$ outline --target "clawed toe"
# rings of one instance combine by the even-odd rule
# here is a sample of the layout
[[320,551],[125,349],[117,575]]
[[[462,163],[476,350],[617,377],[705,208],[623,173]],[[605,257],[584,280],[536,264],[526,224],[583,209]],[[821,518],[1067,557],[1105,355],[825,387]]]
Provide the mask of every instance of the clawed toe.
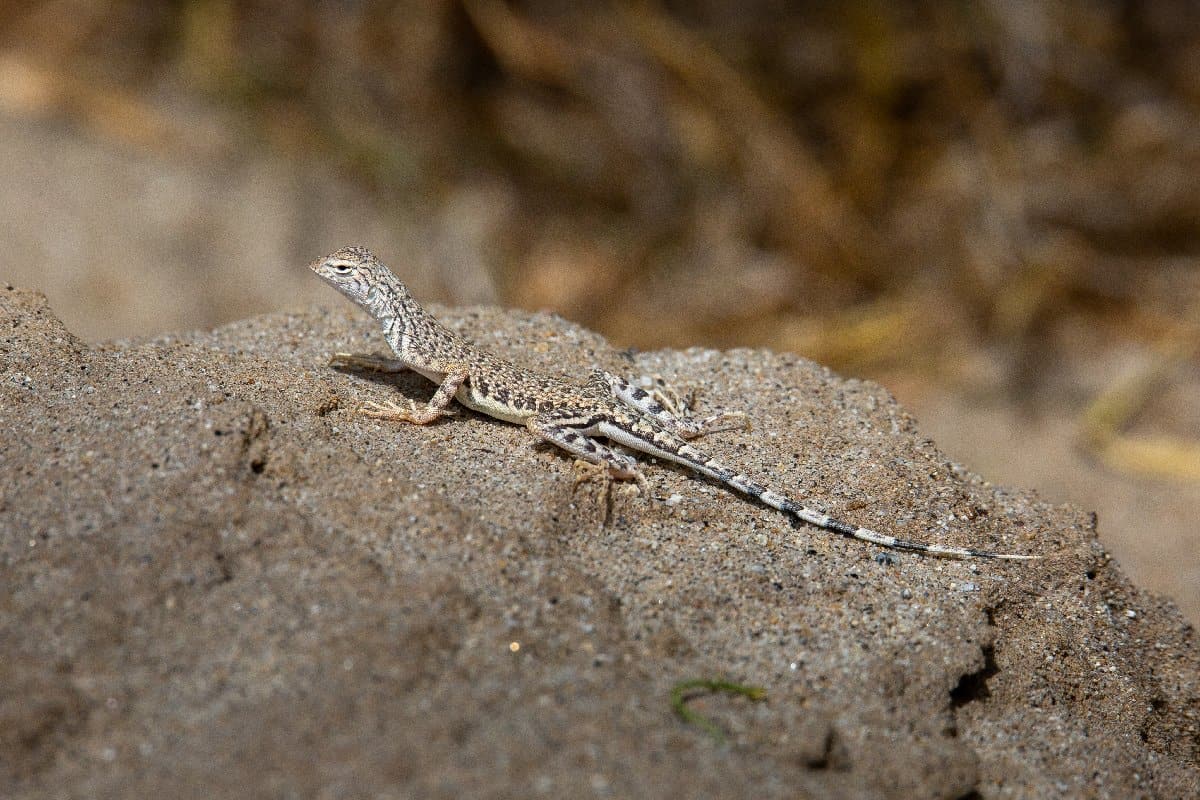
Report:
[[725,427],[718,430],[734,430],[739,429],[747,431],[752,430],[752,421],[746,413],[738,411],[722,412],[721,420],[730,423]]
[[359,414],[370,418],[400,421],[412,421],[417,410],[415,404],[410,401],[407,408],[392,402],[380,403],[369,400],[358,409]]
[[643,474],[635,468],[631,468],[626,471],[617,471],[612,467],[606,464],[595,464],[582,459],[575,459],[573,466],[575,473],[573,488],[577,488],[582,483],[593,480],[600,480],[607,486],[614,480],[630,480],[634,482],[639,492],[649,495],[649,485]]
[[597,479],[607,479],[609,475],[608,469],[606,467],[588,462],[582,459],[575,459],[573,464],[574,476],[573,488],[577,488],[580,484]]
[[412,400],[407,400],[407,406],[395,403],[390,401],[383,403],[368,401],[358,408],[357,413],[368,418],[404,422],[420,425],[424,425],[444,416],[454,416],[458,413],[454,409],[440,408],[431,411],[428,407],[422,407]]

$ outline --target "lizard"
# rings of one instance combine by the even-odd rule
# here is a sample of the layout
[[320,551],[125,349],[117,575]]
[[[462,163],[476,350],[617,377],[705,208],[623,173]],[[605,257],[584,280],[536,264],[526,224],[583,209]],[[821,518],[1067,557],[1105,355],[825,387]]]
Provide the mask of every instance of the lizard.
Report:
[[747,477],[689,443],[700,435],[747,425],[744,413],[724,412],[696,421],[670,391],[647,390],[607,371],[596,369],[585,383],[576,383],[524,368],[473,344],[438,321],[417,302],[403,282],[367,248],[349,245],[311,263],[309,269],[380,323],[384,337],[398,359],[340,353],[333,357],[331,365],[385,372],[414,371],[439,386],[423,408],[410,399],[407,407],[394,403],[367,403],[358,411],[371,418],[425,425],[451,413],[451,401],[494,418],[519,425],[615,479],[634,480],[642,487],[646,484],[636,458],[609,445],[615,445],[678,464],[806,524],[886,548],[949,558],[1032,559],[1040,557],[926,543],[895,537],[835,519]]

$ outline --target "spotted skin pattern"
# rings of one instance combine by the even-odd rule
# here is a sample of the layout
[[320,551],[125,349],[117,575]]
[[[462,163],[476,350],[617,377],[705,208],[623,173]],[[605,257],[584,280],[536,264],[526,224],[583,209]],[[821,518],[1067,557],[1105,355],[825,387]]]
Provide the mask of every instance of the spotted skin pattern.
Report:
[[1010,554],[909,541],[839,521],[758,483],[690,444],[688,440],[719,430],[748,426],[744,414],[725,412],[695,421],[687,404],[659,380],[646,389],[599,369],[584,384],[575,384],[520,367],[474,345],[438,322],[413,298],[404,284],[366,248],[350,245],[312,263],[310,269],[377,320],[397,359],[336,354],[332,364],[384,372],[413,370],[440,386],[425,406],[369,403],[360,413],[375,418],[425,425],[450,412],[451,401],[501,420],[526,426],[532,433],[620,479],[645,481],[634,458],[596,440],[601,437],[614,444],[681,465],[805,523],[882,547],[951,558],[1032,559],[1039,556]]

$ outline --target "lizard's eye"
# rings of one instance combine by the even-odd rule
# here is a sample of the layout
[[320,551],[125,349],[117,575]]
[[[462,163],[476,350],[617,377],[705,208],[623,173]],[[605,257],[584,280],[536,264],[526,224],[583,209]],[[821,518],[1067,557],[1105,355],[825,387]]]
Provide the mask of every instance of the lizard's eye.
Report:
[[335,264],[330,267],[335,274],[343,276],[348,275],[353,271],[353,267],[346,264]]

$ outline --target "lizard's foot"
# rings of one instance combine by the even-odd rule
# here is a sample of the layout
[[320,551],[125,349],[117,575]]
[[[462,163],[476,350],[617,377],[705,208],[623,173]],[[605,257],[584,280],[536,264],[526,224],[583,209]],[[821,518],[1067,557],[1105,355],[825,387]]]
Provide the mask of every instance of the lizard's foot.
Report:
[[653,418],[661,425],[684,439],[693,439],[713,432],[737,429],[749,430],[750,426],[749,418],[745,413],[737,411],[720,411],[704,418],[696,418],[692,412],[697,394],[695,390],[684,396],[656,375],[642,378],[639,385],[632,384],[617,375],[598,370],[593,373],[593,382],[601,387],[607,386],[617,400],[643,414]]
[[577,488],[582,483],[593,480],[598,480],[603,482],[606,492],[610,487],[613,480],[630,480],[634,481],[638,491],[649,496],[649,486],[647,481],[640,471],[635,469],[619,470],[607,464],[595,464],[582,459],[575,459],[573,467],[575,472],[573,488]]
[[605,466],[588,462],[581,458],[576,458],[573,463],[574,476],[573,489],[577,489],[579,485],[588,482],[595,480],[607,483],[611,478],[608,468]]
[[642,495],[646,497],[650,497],[650,488],[648,482],[644,476],[640,471],[635,470],[629,478],[633,480],[637,491]]
[[363,404],[358,410],[358,414],[371,418],[392,421],[414,422],[417,411],[417,405],[409,399],[407,408],[391,401],[384,403],[379,403],[372,401]]
[[677,417],[687,417],[695,407],[699,392],[694,387],[685,393],[669,383],[658,373],[650,375],[641,375],[637,382],[640,387],[653,399],[671,414]]
[[395,373],[407,371],[407,367],[400,360],[374,355],[363,355],[340,352],[335,354],[330,358],[329,365],[336,368],[347,368],[364,371],[384,373]]
[[684,438],[690,439],[717,432],[739,429],[749,431],[752,426],[748,414],[738,411],[720,411],[702,419],[694,418],[693,413],[700,393],[697,388],[690,389],[686,394],[670,384],[659,374],[640,377],[638,384],[652,398],[677,419],[678,428],[676,432]]
[[408,400],[406,407],[390,401],[383,403],[368,401],[359,408],[357,413],[370,418],[391,421],[406,422],[416,424],[426,424],[432,421],[436,416],[453,415],[455,411],[448,409],[441,409],[437,415],[432,417],[426,408],[420,407],[413,400]]

